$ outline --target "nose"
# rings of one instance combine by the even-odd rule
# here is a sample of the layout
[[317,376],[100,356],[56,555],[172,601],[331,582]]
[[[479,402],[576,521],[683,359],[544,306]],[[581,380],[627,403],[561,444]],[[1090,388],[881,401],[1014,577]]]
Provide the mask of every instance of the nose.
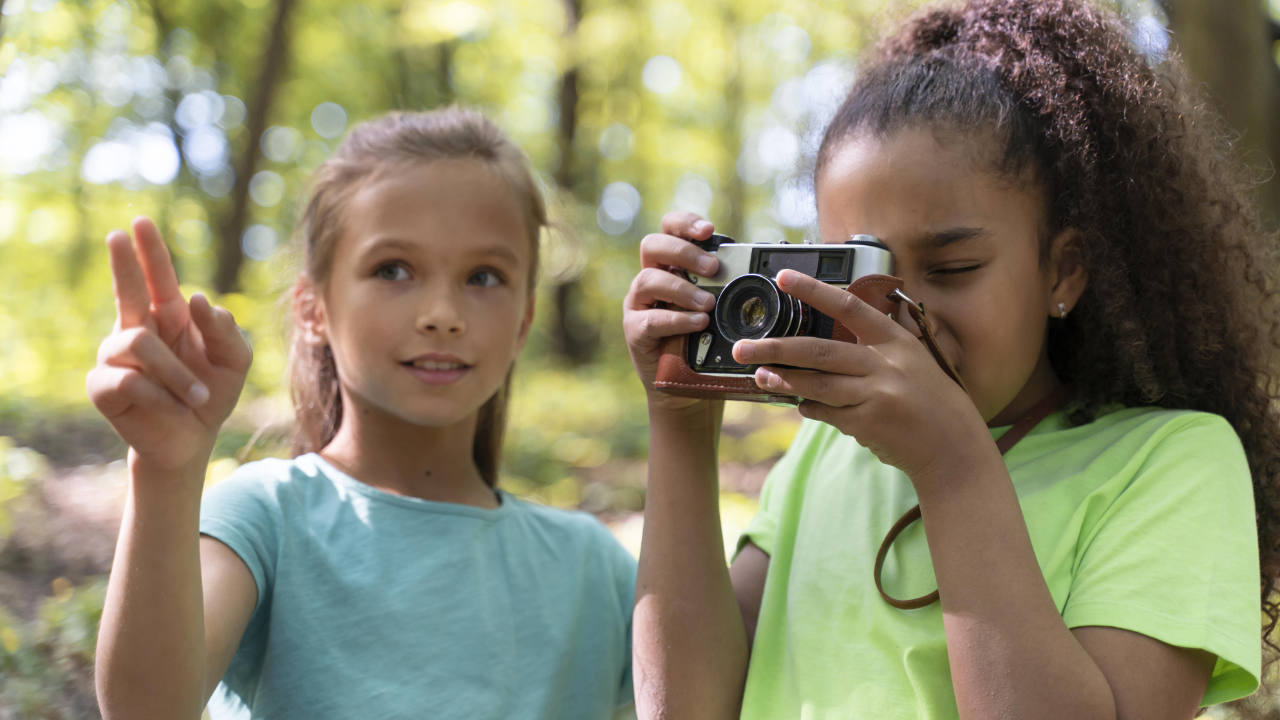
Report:
[[466,331],[466,321],[460,305],[460,299],[453,292],[443,291],[428,294],[422,303],[416,325],[420,332],[429,333],[440,333],[450,335],[460,335]]

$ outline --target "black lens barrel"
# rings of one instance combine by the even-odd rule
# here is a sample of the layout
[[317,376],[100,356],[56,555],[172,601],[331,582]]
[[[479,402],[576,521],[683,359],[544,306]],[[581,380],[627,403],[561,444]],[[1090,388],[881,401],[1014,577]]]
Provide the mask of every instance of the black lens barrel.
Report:
[[722,290],[717,301],[714,318],[721,335],[731,341],[800,335],[805,329],[809,318],[808,308],[795,298],[781,291],[772,279],[760,274],[748,273],[733,279]]

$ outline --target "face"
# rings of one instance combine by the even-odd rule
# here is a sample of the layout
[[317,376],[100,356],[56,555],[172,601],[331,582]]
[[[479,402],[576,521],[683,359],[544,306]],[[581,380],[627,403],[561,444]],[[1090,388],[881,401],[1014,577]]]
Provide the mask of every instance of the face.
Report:
[[344,231],[335,248],[330,278],[321,290],[311,326],[333,350],[345,407],[344,419],[359,416],[362,422],[401,422],[424,427],[443,427],[470,420],[501,385],[528,333],[533,307],[528,278],[533,256],[523,216],[504,180],[483,162],[463,159],[419,163],[385,173],[359,188],[344,211]]
[[1047,357],[1046,337],[1048,320],[1060,301],[1071,309],[1083,288],[1083,269],[1068,261],[1074,236],[1068,232],[1056,236],[1043,259],[1040,242],[1045,224],[1045,206],[1038,187],[1031,183],[1014,184],[996,174],[982,159],[988,155],[956,134],[937,135],[925,128],[908,128],[880,139],[867,134],[854,135],[835,150],[817,180],[819,226],[823,242],[839,243],[860,232],[877,236],[894,252],[895,274],[904,280],[906,294],[925,306],[944,354],[957,370],[984,419],[994,426],[1012,423],[1058,384]]

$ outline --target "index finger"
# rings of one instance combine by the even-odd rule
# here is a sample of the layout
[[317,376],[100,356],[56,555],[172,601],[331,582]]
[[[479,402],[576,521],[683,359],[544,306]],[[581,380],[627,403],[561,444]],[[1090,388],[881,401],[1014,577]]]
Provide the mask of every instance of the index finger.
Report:
[[151,302],[142,271],[129,236],[122,231],[116,230],[108,234],[106,239],[113,282],[113,291],[117,311],[118,323],[121,328],[138,327],[144,325],[148,317]]
[[704,240],[711,236],[714,227],[712,223],[695,213],[687,211],[672,211],[664,215],[661,221],[662,232],[667,234],[690,239]]
[[865,344],[879,344],[907,331],[889,316],[860,299],[853,293],[794,270],[783,270],[778,273],[775,279],[780,289],[843,324],[858,337],[859,341]]
[[173,300],[183,300],[171,258],[157,228],[149,218],[139,217],[134,219],[132,226],[141,266],[153,304],[158,307]]
[[652,234],[644,237],[640,245],[641,266],[645,268],[677,268],[698,273],[704,276],[712,276],[720,266],[716,256],[703,250],[689,241],[675,236],[659,234]]

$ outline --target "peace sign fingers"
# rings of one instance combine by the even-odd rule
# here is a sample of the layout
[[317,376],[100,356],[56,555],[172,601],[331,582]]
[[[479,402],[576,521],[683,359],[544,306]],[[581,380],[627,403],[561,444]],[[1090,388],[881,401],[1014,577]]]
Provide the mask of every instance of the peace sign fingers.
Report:
[[181,293],[171,258],[157,228],[149,218],[139,217],[132,222],[135,247],[150,298],[150,304],[156,323],[156,329],[165,343],[172,343],[188,325],[190,316],[187,304]]
[[119,230],[109,233],[106,240],[113,280],[113,290],[117,312],[117,325],[119,329],[149,326],[151,298],[147,288],[143,272],[128,234]]

